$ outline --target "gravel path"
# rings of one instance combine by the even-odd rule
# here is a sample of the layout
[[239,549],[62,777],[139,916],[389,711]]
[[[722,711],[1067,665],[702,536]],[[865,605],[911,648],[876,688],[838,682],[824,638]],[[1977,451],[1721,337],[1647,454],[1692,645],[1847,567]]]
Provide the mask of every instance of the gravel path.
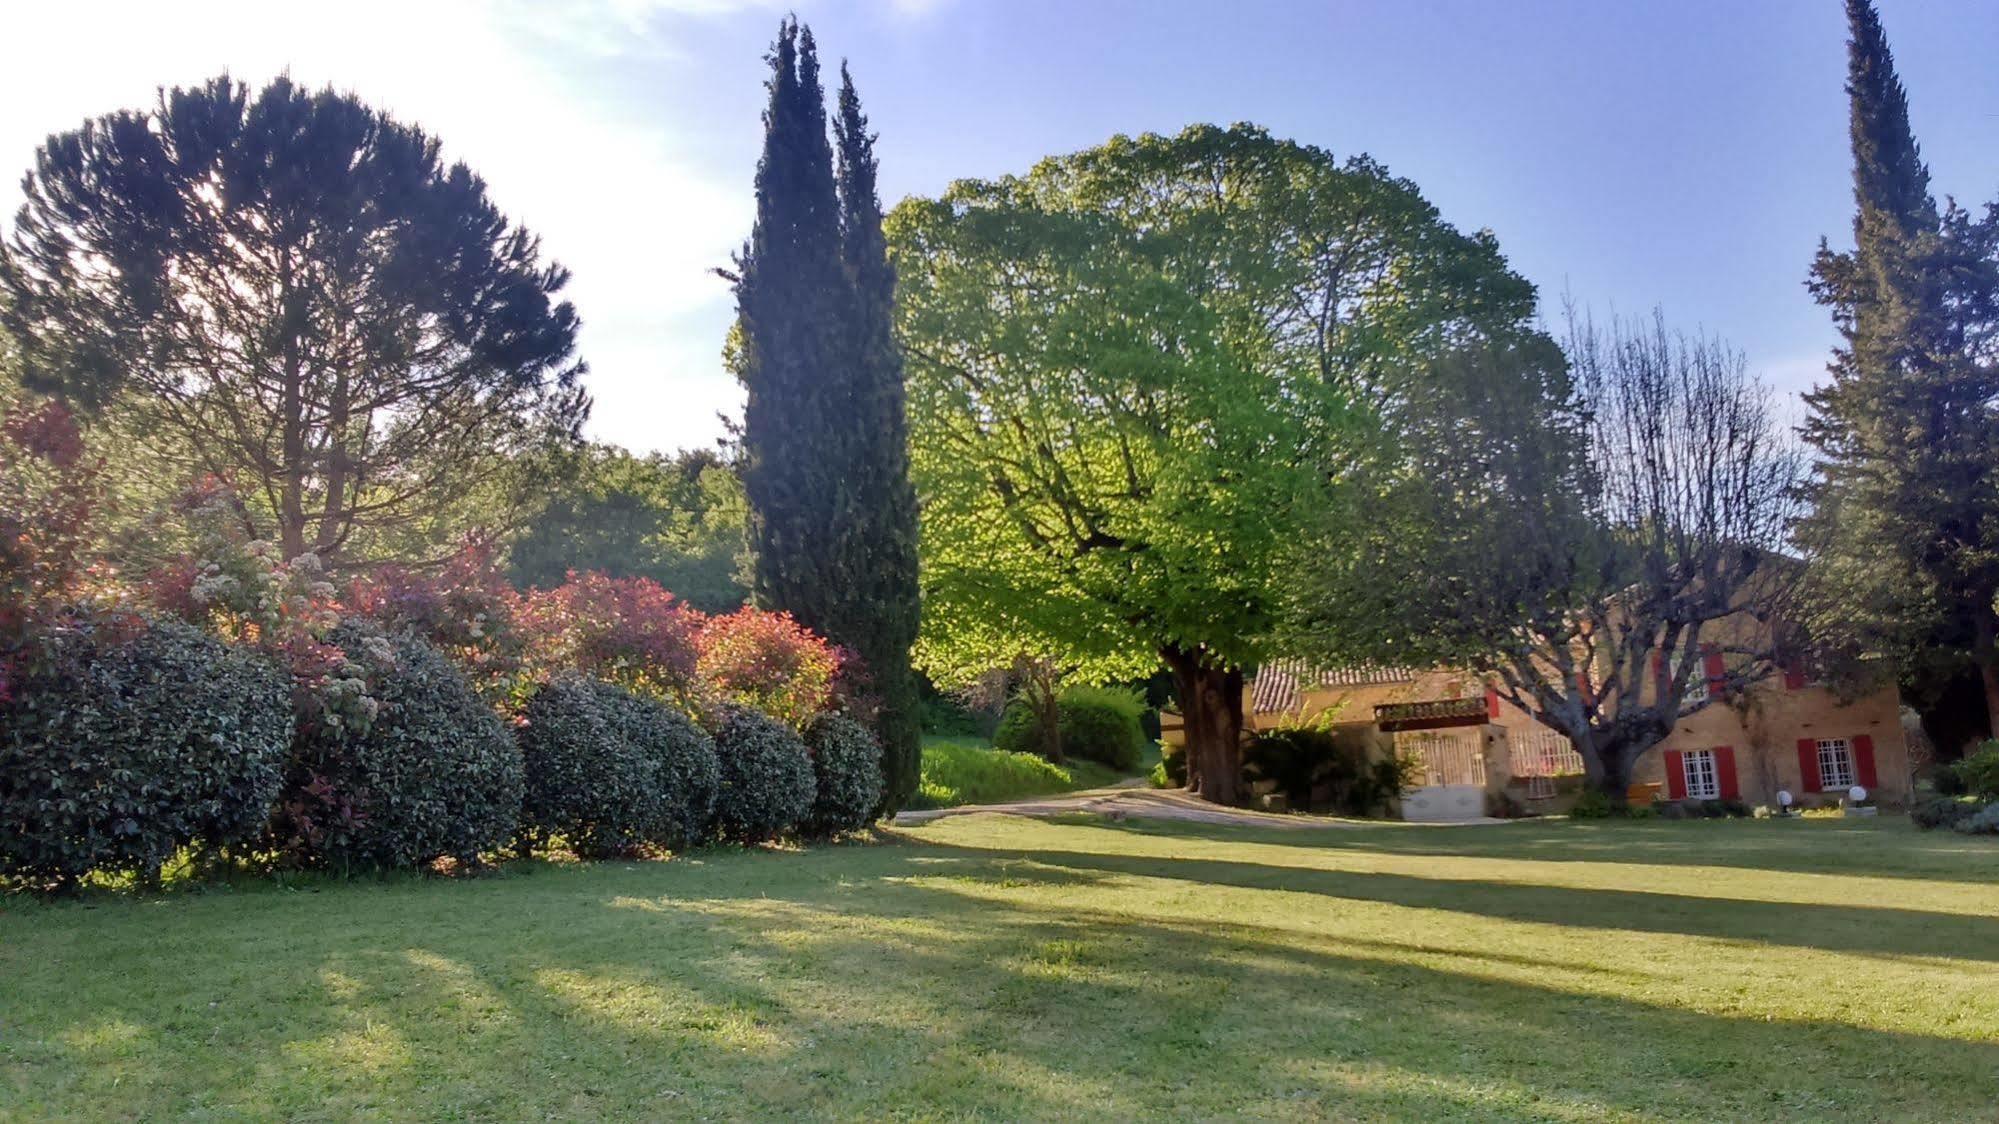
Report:
[[918,825],[953,815],[996,813],[1039,817],[1080,812],[1103,815],[1115,820],[1130,817],[1231,825],[1299,829],[1356,827],[1358,822],[1326,816],[1301,814],[1281,814],[1222,807],[1202,801],[1182,790],[1149,789],[1142,779],[1135,778],[1109,787],[1005,803],[900,812],[893,821],[897,825]]

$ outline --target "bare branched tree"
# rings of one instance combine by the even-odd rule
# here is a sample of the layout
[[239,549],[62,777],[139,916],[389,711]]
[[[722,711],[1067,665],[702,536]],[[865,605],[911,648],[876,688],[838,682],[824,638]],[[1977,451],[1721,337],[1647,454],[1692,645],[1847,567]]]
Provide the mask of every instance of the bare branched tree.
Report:
[[1742,355],[1717,341],[1673,332],[1661,318],[1602,326],[1570,310],[1566,369],[1531,352],[1486,350],[1438,366],[1425,396],[1410,404],[1424,419],[1389,426],[1403,442],[1364,472],[1356,493],[1379,514],[1361,540],[1307,559],[1300,588],[1301,646],[1332,659],[1434,660],[1469,667],[1489,677],[1501,696],[1571,739],[1596,787],[1622,800],[1638,757],[1683,718],[1773,673],[1791,653],[1788,607],[1804,568],[1782,552],[1804,463],[1763,385],[1749,373]]

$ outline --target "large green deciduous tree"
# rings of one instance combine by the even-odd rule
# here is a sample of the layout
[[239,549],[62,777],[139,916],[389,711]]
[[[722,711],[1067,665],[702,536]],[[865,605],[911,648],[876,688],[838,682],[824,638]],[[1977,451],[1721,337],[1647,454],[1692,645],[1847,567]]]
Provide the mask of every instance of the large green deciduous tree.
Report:
[[1243,672],[1266,656],[1284,609],[1285,562],[1307,519],[1367,444],[1378,404],[1435,356],[1467,340],[1522,333],[1536,303],[1532,286],[1508,270],[1491,235],[1458,233],[1410,185],[1364,157],[1346,160],[1239,125],[1129,138],[1039,164],[1024,176],[955,183],[941,199],[905,201],[890,217],[902,334],[910,367],[911,458],[922,504],[925,615],[918,660],[946,683],[1032,653],[1101,679],[1144,676],[1163,664],[1172,672],[1186,725],[1191,788],[1212,801],[1237,799]]
[[1823,593],[1817,631],[1830,642],[1857,651],[1896,653],[1916,680],[1946,678],[1956,669],[1974,668],[1982,684],[1988,729],[1999,730],[1999,385],[1999,208],[1977,218],[1954,205],[1940,214],[1909,122],[1908,107],[1877,12],[1868,0],[1848,0],[1850,133],[1853,159],[1855,249],[1839,253],[1822,244],[1809,283],[1816,298],[1830,309],[1844,340],[1830,367],[1831,379],[1806,396],[1810,412],[1803,433],[1819,454],[1811,494],[1815,509],[1801,528],[1801,540],[1812,547]]
[[558,296],[569,274],[541,260],[537,240],[496,211],[481,180],[463,165],[443,165],[436,139],[334,91],[307,92],[282,77],[258,93],[221,77],[198,87],[164,92],[152,111],[114,113],[52,138],[38,151],[0,274],[24,382],[88,404],[143,410],[186,468],[230,478],[247,500],[252,533],[279,543],[286,557],[314,551],[330,562],[364,561],[377,545],[463,516],[467,497],[489,494],[525,450],[572,438],[588,408],[573,355],[578,319]]
[[852,82],[843,72],[835,131],[838,141],[837,176],[812,33],[792,19],[783,25],[771,59],[765,147],[756,177],[757,219],[736,278],[739,315],[733,357],[747,393],[741,444],[756,603],[782,611],[859,655],[881,704],[876,728],[883,744],[883,811],[899,808],[915,791],[921,745],[916,684],[909,660],[918,620],[915,503],[909,480],[902,361],[892,330],[894,278],[884,247],[873,143]]

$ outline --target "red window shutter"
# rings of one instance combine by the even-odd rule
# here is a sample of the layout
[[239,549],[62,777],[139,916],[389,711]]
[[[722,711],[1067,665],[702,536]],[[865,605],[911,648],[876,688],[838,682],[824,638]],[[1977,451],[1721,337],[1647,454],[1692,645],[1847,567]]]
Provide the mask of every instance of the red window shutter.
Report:
[[1713,751],[1719,798],[1725,800],[1737,799],[1739,791],[1733,748],[1729,746],[1717,746]]
[[1801,787],[1806,792],[1814,792],[1821,791],[1818,768],[1817,742],[1813,738],[1802,738],[1797,741],[1801,778]]
[[1663,765],[1668,797],[1674,800],[1681,800],[1686,798],[1686,782],[1682,751],[1667,750],[1663,752]]
[[1497,720],[1500,716],[1500,696],[1497,687],[1492,685],[1487,685],[1484,692],[1486,711],[1489,720]]
[[1873,741],[1870,735],[1862,734],[1854,737],[1851,742],[1854,759],[1856,783],[1871,790],[1878,782]]
[[1726,670],[1722,654],[1712,645],[1703,645],[1703,664],[1708,693],[1711,697],[1721,695],[1726,674]]
[[1586,707],[1594,705],[1593,692],[1586,672],[1578,671],[1575,676],[1575,681],[1581,700]]
[[1786,690],[1800,690],[1806,685],[1806,676],[1802,659],[1793,657],[1784,664],[1784,685]]
[[1660,671],[1663,657],[1660,649],[1654,648],[1648,651],[1647,675],[1656,676]]

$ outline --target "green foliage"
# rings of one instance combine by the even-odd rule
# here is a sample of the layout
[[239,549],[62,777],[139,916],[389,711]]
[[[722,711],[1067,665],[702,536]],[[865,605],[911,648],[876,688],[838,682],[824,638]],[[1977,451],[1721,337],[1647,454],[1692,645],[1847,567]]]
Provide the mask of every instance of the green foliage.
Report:
[[1909,815],[1913,825],[1925,830],[1954,827],[1959,821],[1967,819],[1985,810],[1987,806],[1984,802],[1950,796],[1940,796],[1919,801],[1911,807]]
[[1194,126],[1175,136],[1116,137],[1093,149],[1044,160],[1020,177],[954,183],[940,199],[906,199],[888,218],[898,275],[898,319],[909,361],[912,470],[923,498],[923,628],[917,661],[937,681],[951,685],[1031,651],[1098,682],[1145,677],[1167,660],[1205,669],[1225,719],[1189,729],[1197,756],[1222,774],[1204,794],[1228,800],[1240,713],[1229,675],[1266,655],[1288,599],[1284,564],[1305,514],[1325,509],[1328,491],[1375,428],[1371,406],[1452,341],[1521,329],[1535,306],[1532,286],[1507,268],[1491,236],[1453,230],[1414,188],[1363,156],[1347,160],[1243,126]]
[[1031,706],[1018,701],[1009,704],[1002,713],[994,734],[994,745],[1009,753],[1026,753],[1048,757],[1048,748],[1043,743],[1040,726]]
[[1609,796],[1596,787],[1590,787],[1581,791],[1567,813],[1571,819],[1602,819],[1616,814],[1622,810],[1622,806],[1612,801]]
[[921,700],[920,711],[922,731],[927,736],[978,738],[984,734],[979,716],[949,697],[937,693],[932,690],[925,693]]
[[1089,761],[1075,761],[1060,767],[1037,755],[1000,750],[977,738],[927,738],[923,746],[922,781],[914,806],[931,808],[1004,802],[1104,785],[1117,778],[1108,768]]
[[806,745],[796,731],[766,714],[747,708],[727,708],[714,735],[720,768],[718,793],[715,805],[715,827],[720,837],[735,843],[755,843],[778,838],[797,828],[813,810],[817,785]]
[[1329,730],[1310,727],[1291,727],[1257,732],[1244,749],[1244,779],[1274,781],[1294,810],[1310,810],[1320,805],[1314,794],[1322,788],[1327,791],[1326,805],[1345,815],[1366,816],[1379,814],[1419,778],[1420,764],[1401,755],[1370,759],[1357,746],[1345,745]]
[[874,735],[861,724],[841,713],[826,713],[815,719],[805,732],[805,742],[810,753],[816,784],[816,797],[802,829],[809,835],[828,836],[860,829],[869,823],[880,803],[882,783],[881,747]]
[[649,829],[649,843],[681,850],[707,841],[712,835],[715,804],[720,787],[720,766],[713,737],[684,715],[655,700],[610,683],[596,683],[595,688],[605,707],[607,724],[618,739],[630,747],[649,765],[658,812]]
[[132,623],[78,619],[49,638],[10,700],[0,704],[0,855],[0,874],[67,882],[93,870],[150,873],[184,846],[227,847],[256,839],[278,794],[292,729],[288,680],[276,666],[252,651],[232,648],[178,621]]
[[1142,698],[1136,691],[1124,688],[1079,686],[1065,687],[1058,698],[1059,718],[1064,752],[1101,763],[1121,772],[1129,772],[1137,767],[1144,744],[1140,718],[1146,709]]
[[1963,793],[1989,800],[1999,800],[1999,740],[1988,740],[1949,768],[1961,784]]
[[[1121,772],[1136,768],[1144,743],[1139,720],[1145,705],[1136,692],[1120,688],[1073,686],[1063,688],[1058,697],[1059,733],[1063,755],[1096,761]],[[1049,756],[1041,725],[1036,719],[1033,707],[1021,699],[1007,705],[994,735],[994,744],[1006,751]]]
[[1150,778],[1154,787],[1184,787],[1187,782],[1186,755],[1184,746],[1161,741],[1160,745],[1161,757]]
[[1273,781],[1293,809],[1306,810],[1314,805],[1314,788],[1323,781],[1332,784],[1349,783],[1359,776],[1361,766],[1357,753],[1341,747],[1331,731],[1309,728],[1288,728],[1257,732],[1245,747],[1243,756],[1245,779]]
[[1952,829],[1962,834],[1973,835],[1999,835],[1999,801],[1984,806],[1954,820],[1951,824]]
[[596,857],[629,854],[647,845],[682,846],[703,836],[715,796],[719,773],[711,740],[683,716],[614,684],[565,675],[541,686],[528,700],[518,732],[525,774],[522,834],[544,840],[559,834],[579,856]]
[[560,296],[568,271],[541,260],[538,240],[500,214],[471,170],[442,161],[438,140],[334,90],[308,91],[282,76],[256,92],[225,77],[163,92],[153,109],[112,113],[50,138],[38,151],[0,273],[6,329],[16,340],[23,383],[95,407],[132,402],[202,469],[236,479],[253,537],[277,543],[285,560],[312,551],[328,562],[415,550],[512,514],[495,508],[526,452],[570,441],[588,408],[573,353],[579,320]]
[[1801,432],[1817,453],[1809,516],[1799,526],[1797,540],[1814,554],[1813,632],[1822,647],[1847,656],[1888,654],[1896,658],[1916,697],[1935,699],[1956,679],[1999,660],[1999,556],[1990,547],[1999,536],[1999,490],[1992,486],[1999,459],[1999,366],[1990,361],[1989,342],[1999,327],[1999,208],[1977,215],[1952,204],[1940,213],[1910,123],[1909,104],[1873,3],[1849,0],[1848,82],[1855,248],[1837,252],[1822,240],[1808,285],[1843,337],[1829,368],[1832,378],[1804,396],[1809,412]]
[[756,177],[756,221],[738,264],[738,317],[731,358],[747,391],[741,445],[755,601],[760,608],[790,613],[799,623],[857,654],[880,705],[876,723],[884,751],[884,811],[902,806],[917,784],[919,744],[916,683],[908,662],[918,618],[915,500],[908,473],[902,359],[890,324],[896,281],[883,244],[873,141],[852,84],[844,73],[836,129],[840,150],[836,180],[815,42],[795,19],[784,22],[772,54],[765,142]]
[[524,785],[521,752],[496,714],[479,698],[468,681],[440,652],[412,636],[386,638],[357,622],[345,622],[326,637],[362,669],[367,693],[380,708],[366,729],[318,724],[302,726],[296,741],[278,826],[282,842],[298,862],[337,868],[409,868],[446,856],[470,862],[514,836]]
[[[1045,160],[1021,177],[956,183],[940,200],[908,199],[889,218],[901,280],[899,317],[910,360],[913,468],[926,498],[923,665],[944,682],[1007,662],[1021,649],[1046,652],[1092,679],[1149,675],[1165,642],[1205,648],[1224,663],[1252,663],[1275,621],[1283,587],[1277,560],[1292,538],[1300,505],[1317,503],[1319,484],[1367,428],[1356,399],[1391,373],[1406,371],[1451,336],[1516,325],[1533,312],[1533,287],[1507,270],[1489,236],[1455,232],[1411,186],[1362,156],[1345,162],[1254,128],[1191,127],[1177,136],[1116,137],[1095,149]],[[1343,310],[1326,333],[1291,331],[1285,325],[1321,306]]]
[[591,445],[558,455],[549,468],[551,480],[541,507],[529,517],[509,546],[509,577],[518,586],[547,588],[561,584],[570,571],[597,570],[612,577],[648,577],[704,613],[728,612],[744,604],[748,591],[743,579],[745,507],[741,484],[733,468],[708,451],[639,456],[613,446]]

